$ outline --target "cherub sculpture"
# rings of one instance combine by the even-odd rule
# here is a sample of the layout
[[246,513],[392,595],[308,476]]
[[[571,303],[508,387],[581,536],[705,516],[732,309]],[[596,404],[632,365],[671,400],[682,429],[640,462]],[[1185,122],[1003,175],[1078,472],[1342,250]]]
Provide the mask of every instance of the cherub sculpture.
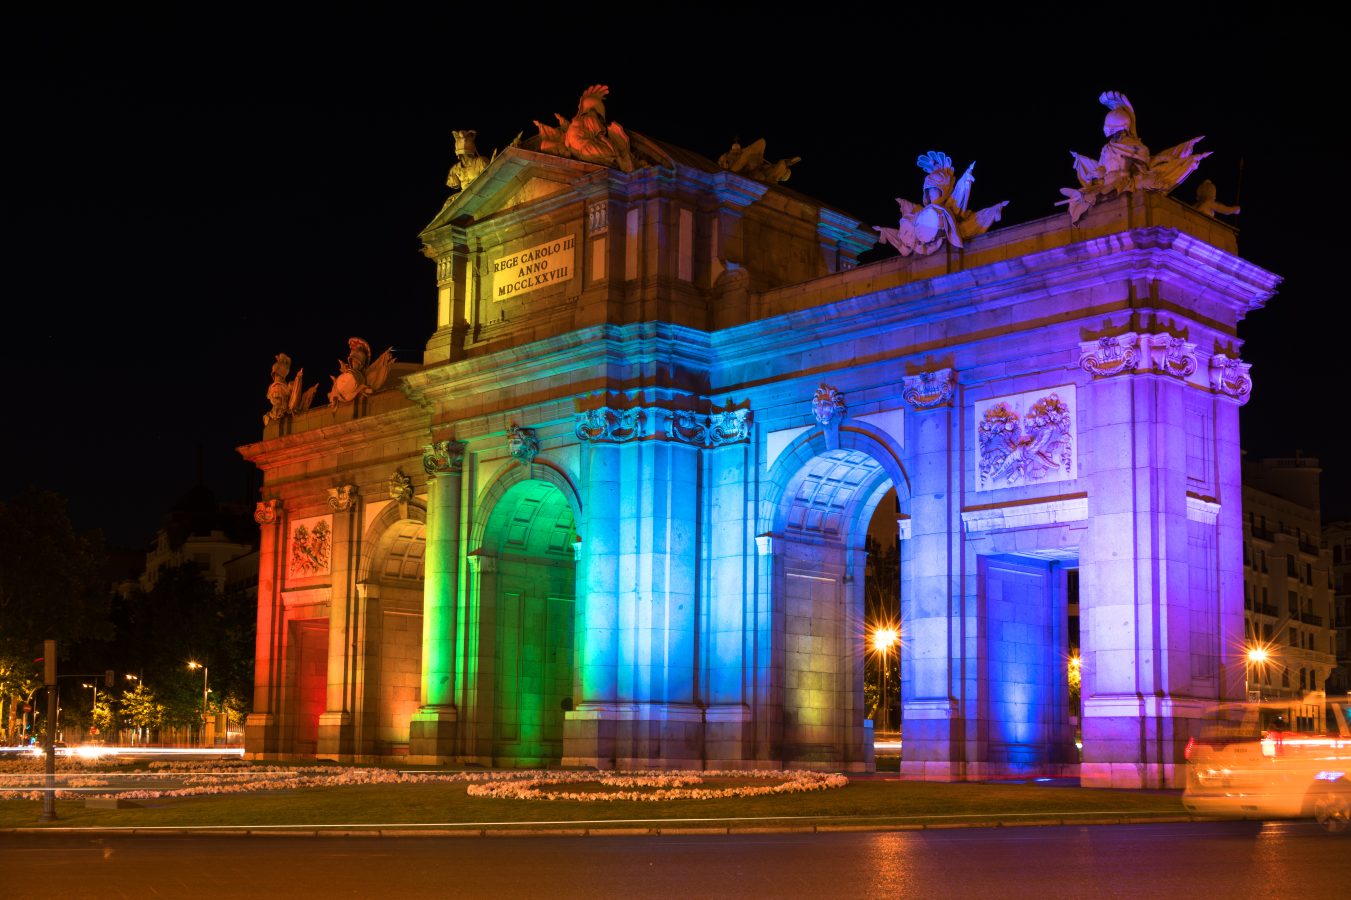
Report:
[[1204,179],[1198,187],[1197,192],[1197,200],[1194,206],[1201,213],[1213,218],[1216,214],[1231,215],[1237,215],[1240,211],[1240,207],[1236,205],[1232,206],[1218,202],[1216,185],[1209,179]]
[[762,137],[743,148],[736,139],[730,149],[718,158],[719,168],[739,174],[764,183],[772,184],[787,181],[791,174],[790,167],[800,161],[801,157],[784,158],[772,163],[765,159],[765,141]]
[[332,376],[333,383],[328,395],[330,408],[335,408],[343,403],[353,402],[357,397],[369,395],[381,389],[388,378],[391,366],[395,362],[391,346],[372,363],[370,359],[371,353],[370,345],[360,337],[349,338],[349,356],[346,362],[339,361],[340,375]]
[[1107,141],[1096,160],[1071,151],[1080,187],[1060,189],[1065,198],[1055,205],[1068,205],[1072,222],[1076,223],[1094,205],[1115,195],[1142,190],[1168,192],[1185,180],[1209,153],[1195,153],[1194,148],[1204,136],[1199,136],[1153,156],[1137,135],[1135,113],[1127,97],[1119,91],[1105,91],[1098,99],[1108,109],[1103,128]]
[[628,135],[618,122],[606,123],[604,101],[610,91],[606,85],[593,85],[582,94],[576,115],[571,121],[555,113],[558,127],[535,121],[540,137],[540,151],[619,169],[631,173],[636,167]]
[[985,233],[995,223],[999,221],[1007,201],[973,212],[968,207],[975,163],[971,163],[960,178],[954,181],[955,172],[951,159],[944,153],[932,151],[918,157],[917,164],[926,174],[923,185],[923,201],[919,205],[902,198],[896,198],[902,214],[898,228],[876,227],[883,242],[891,244],[904,256],[915,254],[926,255],[939,248],[945,240],[954,247],[963,248],[965,239]]
[[263,422],[265,426],[288,416],[309,410],[318,385],[312,386],[307,390],[303,390],[303,368],[299,371],[293,380],[287,381],[291,365],[291,358],[285,353],[277,354],[271,370],[272,382],[265,393],[271,405],[271,410],[263,416]]
[[446,184],[455,192],[463,191],[476,178],[483,172],[491,161],[478,153],[475,142],[476,130],[458,130],[452,132],[455,143],[456,161],[449,172]]

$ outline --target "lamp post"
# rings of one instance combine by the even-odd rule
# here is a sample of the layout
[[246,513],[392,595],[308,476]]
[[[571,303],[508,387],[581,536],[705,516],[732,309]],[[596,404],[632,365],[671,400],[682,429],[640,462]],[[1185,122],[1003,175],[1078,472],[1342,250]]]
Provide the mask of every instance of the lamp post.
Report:
[[888,658],[890,649],[898,639],[898,633],[896,629],[888,627],[876,629],[873,634],[873,649],[881,656],[880,703],[881,713],[881,731],[886,731],[888,711],[886,696],[886,686],[888,678]]
[[[1260,645],[1252,645],[1247,649],[1246,657],[1249,667],[1250,676],[1255,669],[1264,671],[1269,655],[1267,649]],[[1259,674],[1251,679],[1257,686],[1256,694],[1259,703],[1261,700],[1261,678]]]
[[82,683],[82,687],[90,689],[93,693],[93,698],[91,708],[91,718],[90,716],[91,733],[97,734],[97,726],[95,723],[95,717],[97,706],[97,684]]
[[203,697],[202,720],[202,740],[203,746],[206,746],[206,729],[208,710],[208,667],[195,661],[189,661],[187,665],[190,670],[194,670],[200,668],[203,672]]

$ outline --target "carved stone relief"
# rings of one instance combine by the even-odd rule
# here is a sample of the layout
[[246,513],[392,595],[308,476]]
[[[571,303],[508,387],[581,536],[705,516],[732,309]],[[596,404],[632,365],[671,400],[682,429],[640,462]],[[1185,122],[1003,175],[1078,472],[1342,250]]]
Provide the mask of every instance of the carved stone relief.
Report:
[[352,484],[345,484],[338,487],[329,488],[327,501],[330,508],[336,511],[344,511],[350,508],[356,492],[356,486]]
[[255,508],[254,516],[255,522],[261,526],[274,524],[277,518],[280,501],[276,498],[263,501],[258,501]]
[[424,470],[428,475],[454,474],[462,471],[467,444],[461,441],[447,440],[434,443],[424,448],[423,464]]
[[1106,377],[1123,374],[1152,372],[1185,379],[1195,372],[1197,365],[1195,344],[1165,333],[1142,333],[1129,332],[1119,335],[1102,337],[1094,341],[1080,343],[1080,367],[1093,376]]
[[293,521],[288,538],[288,576],[293,577],[309,577],[329,574],[330,569],[332,544],[332,516],[322,516]]
[[937,370],[923,372],[917,375],[903,376],[903,399],[916,409],[927,409],[950,405],[955,390],[956,382],[955,372],[950,367]]
[[975,445],[977,449],[976,491],[984,491],[1007,487],[1072,479],[1077,475],[1075,452],[1077,434],[1074,384],[981,401],[975,404]]
[[540,443],[535,430],[530,428],[525,428],[512,424],[508,432],[507,437],[508,450],[511,456],[526,465],[532,464],[540,449]]
[[1242,405],[1246,403],[1251,393],[1252,383],[1249,373],[1251,365],[1238,358],[1231,358],[1224,354],[1216,354],[1211,358],[1210,375],[1212,389],[1236,400]]
[[643,437],[647,412],[641,408],[616,409],[604,406],[575,414],[574,432],[579,441],[621,443]]
[[687,411],[672,411],[667,424],[667,436],[672,439],[702,447],[712,448],[747,440],[749,436],[750,410],[740,409],[703,415]]

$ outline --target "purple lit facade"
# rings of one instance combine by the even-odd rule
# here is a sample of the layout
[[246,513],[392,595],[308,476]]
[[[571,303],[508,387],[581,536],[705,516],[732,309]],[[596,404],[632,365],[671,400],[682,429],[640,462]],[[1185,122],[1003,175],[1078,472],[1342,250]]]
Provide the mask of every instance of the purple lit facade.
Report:
[[[1178,786],[1184,747],[1203,702],[1244,695],[1239,412],[1252,386],[1235,326],[1273,294],[1278,278],[1238,258],[1233,230],[1162,194],[1129,195],[1093,207],[1073,228],[1065,215],[999,229],[937,253],[856,265],[875,235],[850,217],[666,147],[666,164],[623,171],[512,146],[446,207],[421,236],[437,270],[438,323],[421,366],[396,371],[397,389],[275,422],[242,453],[265,470],[257,696],[247,735],[249,753],[533,765],[552,762],[626,768],[812,767],[857,771],[871,767],[871,726],[864,709],[863,537],[892,489],[901,548],[903,773],[938,780],[1078,772],[1087,786]],[[327,572],[288,569],[288,523],[320,519],[330,529]],[[1077,600],[1083,670],[1080,759],[1067,684],[1071,601]]]

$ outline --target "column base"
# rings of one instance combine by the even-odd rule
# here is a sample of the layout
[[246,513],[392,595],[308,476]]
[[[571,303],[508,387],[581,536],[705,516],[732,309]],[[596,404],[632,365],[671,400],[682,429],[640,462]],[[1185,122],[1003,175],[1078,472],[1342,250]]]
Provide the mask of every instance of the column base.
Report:
[[692,704],[585,702],[565,714],[563,765],[590,767],[601,769],[703,769],[707,767],[704,742],[705,723],[703,709]]
[[411,717],[408,753],[409,764],[434,765],[445,765],[456,761],[458,746],[458,713],[454,707],[422,707]]
[[322,712],[319,718],[316,757],[330,759],[336,761],[351,761],[355,754],[352,718],[350,712]]
[[248,713],[245,722],[245,759],[274,758],[281,754],[279,725],[275,714],[267,713]]

